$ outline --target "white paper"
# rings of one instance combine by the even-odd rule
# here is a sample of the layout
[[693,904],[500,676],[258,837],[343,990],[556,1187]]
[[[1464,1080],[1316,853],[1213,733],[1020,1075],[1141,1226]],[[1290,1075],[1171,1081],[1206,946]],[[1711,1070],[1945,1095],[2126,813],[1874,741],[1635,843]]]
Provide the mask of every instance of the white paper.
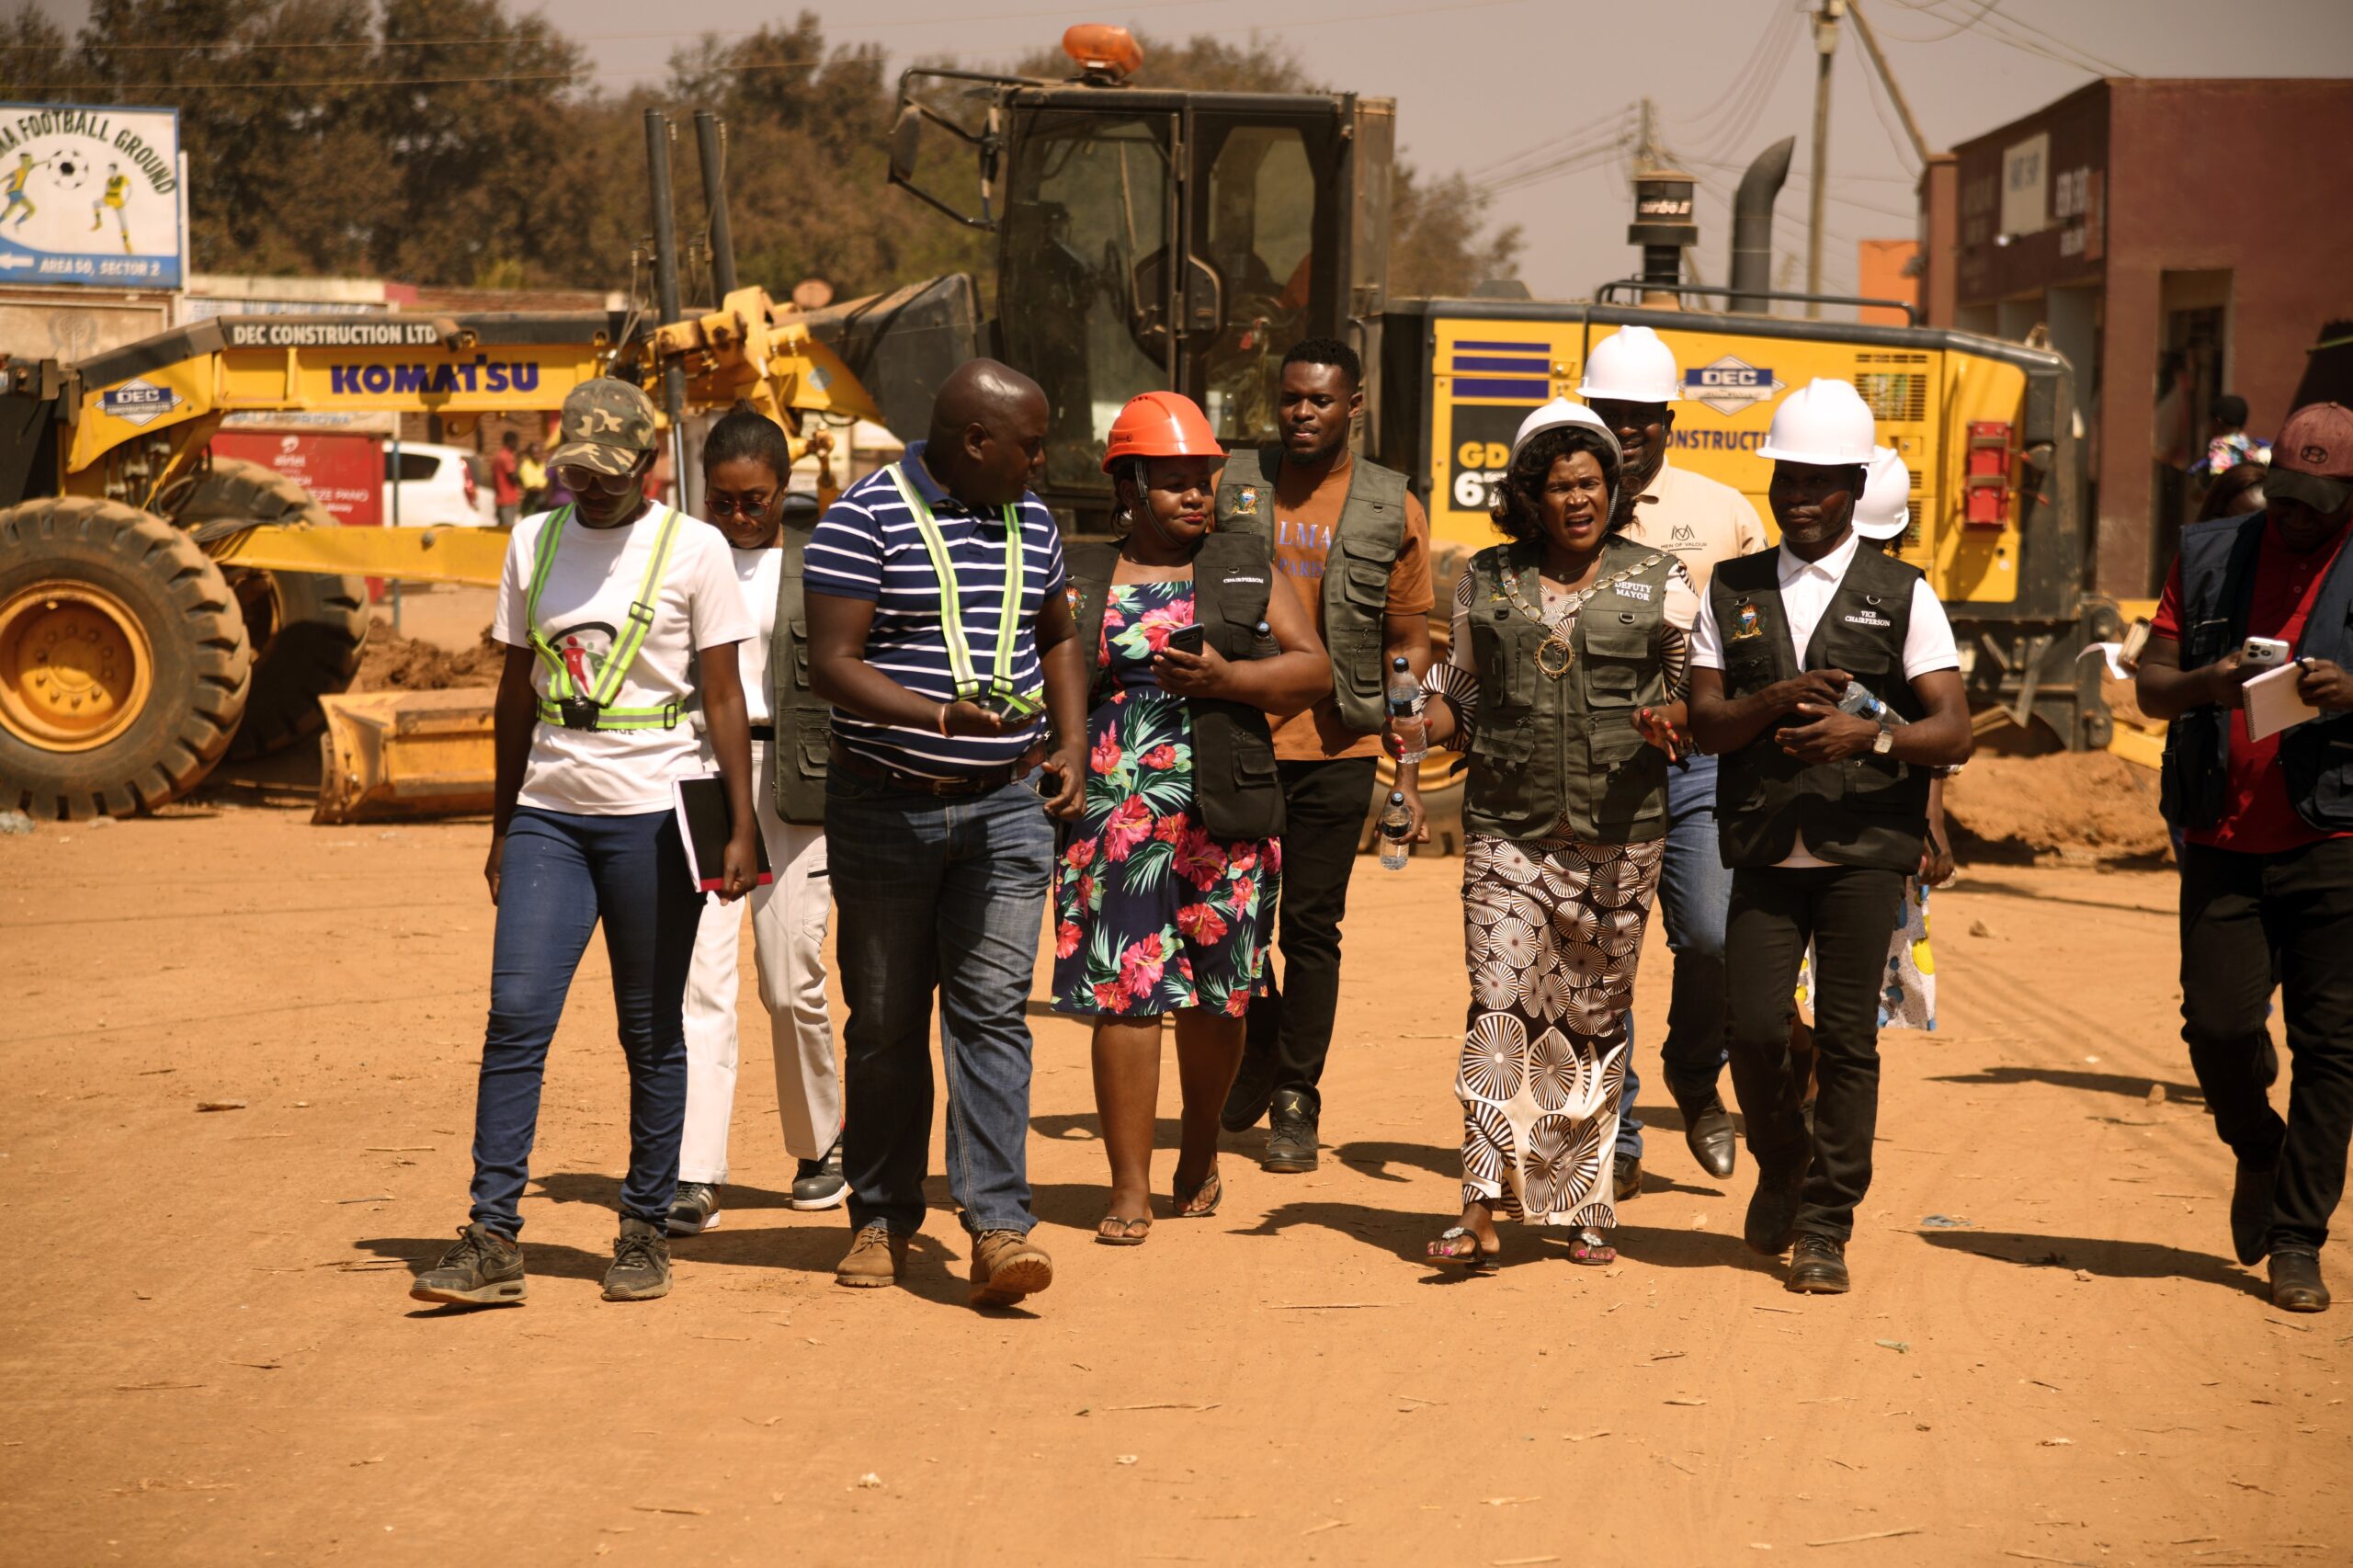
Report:
[[2251,738],[2259,740],[2319,715],[2319,710],[2301,698],[2297,684],[2302,666],[2292,662],[2249,678],[2241,688]]

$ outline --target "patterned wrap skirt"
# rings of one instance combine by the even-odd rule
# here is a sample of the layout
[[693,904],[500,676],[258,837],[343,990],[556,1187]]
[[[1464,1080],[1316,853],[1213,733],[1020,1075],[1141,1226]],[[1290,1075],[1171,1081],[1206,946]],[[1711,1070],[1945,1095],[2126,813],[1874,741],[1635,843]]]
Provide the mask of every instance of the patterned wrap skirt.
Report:
[[1631,845],[1585,844],[1568,836],[1520,841],[1476,835],[1468,837],[1464,865],[1465,948],[1472,997],[1455,1088],[1464,1109],[1463,1196],[1529,1222],[1604,1229],[1614,1224],[1612,1154],[1616,1142],[1628,1042],[1619,1019],[1630,1003],[1647,918],[1663,862],[1665,840]]

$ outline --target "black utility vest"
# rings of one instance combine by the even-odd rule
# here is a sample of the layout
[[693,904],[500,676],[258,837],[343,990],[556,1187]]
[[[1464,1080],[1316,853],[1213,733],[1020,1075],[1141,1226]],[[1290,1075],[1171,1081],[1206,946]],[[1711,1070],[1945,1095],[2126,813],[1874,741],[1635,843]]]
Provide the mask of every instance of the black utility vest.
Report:
[[[1407,484],[1403,473],[1352,455],[1348,488],[1327,555],[1321,587],[1322,635],[1331,660],[1335,705],[1345,727],[1365,734],[1381,730],[1385,721],[1385,621],[1390,574],[1404,545]],[[1276,480],[1283,460],[1280,447],[1268,446],[1248,455],[1235,454],[1222,474],[1215,499],[1216,529],[1224,534],[1254,533],[1273,545]]]
[[[1222,840],[1256,840],[1277,836],[1284,830],[1284,805],[1267,714],[1246,704],[1194,698],[1186,699],[1190,720],[1196,809],[1205,831]],[[1240,662],[1255,657],[1257,625],[1265,619],[1274,572],[1267,541],[1252,535],[1211,532],[1204,537],[1193,561],[1195,619],[1205,628],[1204,642],[1228,661]],[[1091,671],[1090,710],[1108,689],[1108,672],[1100,665],[1102,626],[1108,593],[1120,554],[1117,544],[1099,542],[1073,543],[1066,548],[1067,570],[1079,644]]]
[[[1793,853],[1800,834],[1814,858],[1837,865],[1916,872],[1926,834],[1929,771],[1870,753],[1831,763],[1806,765],[1782,751],[1777,732],[1809,721],[1792,713],[1774,721],[1749,744],[1722,757],[1717,792],[1722,861],[1728,867],[1771,867]],[[1926,713],[1903,669],[1903,655],[1917,570],[1864,543],[1859,545],[1800,664],[1794,656],[1779,581],[1779,547],[1722,562],[1713,574],[1709,597],[1722,644],[1724,693],[1729,699],[1745,696],[1807,670],[1843,669],[1905,720],[1917,722]]]
[[[2181,667],[2188,671],[2211,665],[2243,643],[2247,629],[2257,554],[2265,543],[2266,516],[2257,514],[2190,525],[2180,536]],[[2209,830],[2220,822],[2227,801],[2233,707],[2207,705],[2187,711],[2169,724],[2162,767],[2161,810],[2168,824],[2182,831]],[[2327,713],[2286,730],[2279,738],[2279,763],[2291,806],[2307,824],[2325,832],[2353,832],[2353,715]],[[2353,666],[2353,571],[2342,548],[2320,585],[2293,653]]]
[[780,819],[796,824],[823,824],[825,813],[825,780],[830,738],[830,706],[811,689],[806,615],[803,593],[803,551],[818,517],[813,513],[799,529],[789,516],[779,548],[783,556],[769,658],[770,707],[775,729],[776,806]]
[[1542,608],[1537,546],[1525,542],[1493,547],[1473,557],[1468,630],[1481,692],[1461,818],[1467,832],[1522,839],[1549,835],[1563,822],[1580,840],[1597,844],[1643,843],[1666,833],[1667,760],[1631,723],[1636,709],[1668,701],[1662,649],[1666,585],[1677,558],[1615,537],[1606,541],[1596,577],[1604,585],[1582,605],[1571,631],[1572,662],[1558,677],[1543,668],[1549,632],[1511,602],[1507,583],[1529,607]]

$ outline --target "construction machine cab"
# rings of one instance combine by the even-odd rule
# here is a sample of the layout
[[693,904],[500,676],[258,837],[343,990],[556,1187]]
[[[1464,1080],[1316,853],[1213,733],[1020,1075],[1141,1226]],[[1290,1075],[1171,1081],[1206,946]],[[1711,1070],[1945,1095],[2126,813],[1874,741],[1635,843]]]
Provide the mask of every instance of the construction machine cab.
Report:
[[[1099,466],[1110,422],[1130,397],[1153,389],[1175,389],[1196,399],[1229,448],[1275,439],[1277,380],[1283,355],[1303,338],[1327,335],[1351,344],[1372,373],[1384,301],[1394,103],[1355,96],[1218,93],[1127,87],[1120,54],[1065,38],[1081,74],[1068,83],[917,67],[902,75],[890,178],[964,223],[996,235],[997,294],[990,347],[1039,379],[1051,401],[1044,499],[1085,516],[1107,509],[1110,491]],[[916,183],[920,140],[927,125],[971,145],[978,154],[977,200],[960,202]]]

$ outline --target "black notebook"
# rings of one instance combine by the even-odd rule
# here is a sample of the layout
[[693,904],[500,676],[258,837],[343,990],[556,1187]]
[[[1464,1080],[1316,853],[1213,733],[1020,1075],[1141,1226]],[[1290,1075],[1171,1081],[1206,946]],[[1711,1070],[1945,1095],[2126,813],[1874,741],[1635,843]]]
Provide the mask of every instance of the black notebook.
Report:
[[[675,808],[691,874],[699,892],[719,892],[722,885],[723,857],[732,824],[728,801],[722,778],[718,773],[681,777],[674,785]],[[756,835],[757,884],[767,885],[773,881],[773,873],[764,837]]]

